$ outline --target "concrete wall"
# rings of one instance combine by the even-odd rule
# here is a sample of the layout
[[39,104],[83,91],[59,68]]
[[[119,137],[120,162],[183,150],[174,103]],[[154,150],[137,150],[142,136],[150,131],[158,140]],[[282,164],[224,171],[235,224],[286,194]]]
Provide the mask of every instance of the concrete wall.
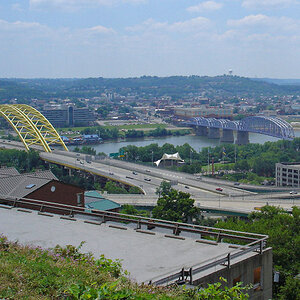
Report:
[[243,282],[243,286],[250,284],[254,284],[254,270],[259,267],[261,267],[261,274],[260,287],[255,290],[252,288],[246,292],[250,295],[250,299],[257,300],[265,300],[272,299],[272,283],[273,279],[272,256],[272,248],[266,248],[261,255],[259,254],[238,262],[232,264],[229,268],[225,267],[220,270],[208,275],[193,281],[193,285],[199,285],[205,287],[209,283],[213,283],[218,282],[220,277],[224,277],[227,281],[226,286],[232,287],[234,283],[234,279]]

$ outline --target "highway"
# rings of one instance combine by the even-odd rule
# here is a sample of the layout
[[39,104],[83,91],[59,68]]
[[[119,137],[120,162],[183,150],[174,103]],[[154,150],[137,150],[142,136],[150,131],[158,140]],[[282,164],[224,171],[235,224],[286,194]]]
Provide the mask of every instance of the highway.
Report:
[[[173,183],[172,187],[178,190],[190,193],[192,198],[195,199],[196,205],[203,207],[209,207],[222,208],[231,210],[248,212],[252,211],[256,208],[267,204],[279,206],[288,209],[295,205],[300,206],[300,194],[289,195],[290,189],[279,188],[284,191],[278,192],[279,189],[275,187],[259,187],[247,185],[242,185],[236,186],[231,182],[208,178],[180,172],[175,172],[159,168],[146,166],[119,160],[109,159],[96,160],[93,156],[92,161],[88,162],[85,154],[80,154],[73,152],[54,150],[52,153],[40,152],[40,157],[46,161],[64,166],[68,168],[81,170],[96,175],[105,177],[112,180],[118,181],[131,186],[136,186],[143,190],[144,195],[106,195],[107,198],[123,204],[129,204],[151,206],[156,204],[157,198],[156,189],[164,179]],[[24,150],[23,143],[15,142],[0,141],[0,147],[20,149]],[[268,192],[258,194],[247,190],[247,188],[258,189],[265,188]],[[216,191],[219,187],[223,191]]]

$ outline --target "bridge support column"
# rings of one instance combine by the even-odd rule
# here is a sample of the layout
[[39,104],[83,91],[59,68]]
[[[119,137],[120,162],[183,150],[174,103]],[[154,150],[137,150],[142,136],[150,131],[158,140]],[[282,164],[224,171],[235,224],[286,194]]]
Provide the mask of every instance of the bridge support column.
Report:
[[249,143],[249,132],[247,131],[237,131],[237,137],[236,144],[240,145],[244,145]]
[[196,135],[203,136],[207,136],[208,134],[208,128],[204,126],[196,126],[195,129]]
[[223,129],[222,132],[222,136],[220,141],[222,142],[233,143],[234,141],[234,139],[233,130],[229,129]]
[[220,129],[218,128],[211,128],[213,127],[209,128],[208,134],[208,138],[213,139],[219,139],[220,137]]

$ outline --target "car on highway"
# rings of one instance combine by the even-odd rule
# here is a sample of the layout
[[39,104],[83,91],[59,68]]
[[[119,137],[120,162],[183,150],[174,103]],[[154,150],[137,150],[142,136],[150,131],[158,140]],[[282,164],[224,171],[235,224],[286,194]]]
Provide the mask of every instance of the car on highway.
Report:
[[190,189],[188,188],[190,187],[185,185],[185,188],[188,189]]
[[84,164],[84,162],[82,161],[80,161],[80,164]]
[[234,184],[235,186],[239,186],[241,184],[238,182],[234,182]]
[[147,169],[144,171],[149,172],[151,171]]
[[290,191],[290,194],[297,194],[297,192],[295,191]]
[[195,178],[198,180],[202,180],[202,178],[203,177],[199,176]]
[[132,173],[133,175],[137,175],[137,172],[133,171]]
[[144,178],[145,181],[151,181],[151,179],[149,178]]
[[222,193],[223,189],[224,188],[219,187],[215,189],[218,191],[221,191]]
[[109,175],[114,175],[114,173],[113,172],[109,172]]

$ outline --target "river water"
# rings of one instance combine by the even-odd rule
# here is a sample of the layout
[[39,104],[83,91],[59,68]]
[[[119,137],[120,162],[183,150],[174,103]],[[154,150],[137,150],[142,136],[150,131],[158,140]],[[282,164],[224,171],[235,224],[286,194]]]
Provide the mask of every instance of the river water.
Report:
[[[187,143],[193,147],[196,151],[200,151],[203,147],[214,146],[220,145],[220,140],[216,139],[208,139],[207,137],[192,135],[187,135],[185,136],[170,136],[158,138],[148,139],[130,139],[119,141],[112,141],[97,145],[93,145],[93,147],[97,152],[103,152],[107,154],[115,152],[118,152],[119,149],[128,145],[134,145],[139,147],[148,145],[152,143],[156,143],[160,146],[166,143],[174,144],[174,146],[181,145]],[[262,144],[268,141],[274,142],[280,140],[274,137],[253,133],[249,133],[249,137],[250,143],[257,143]],[[300,130],[295,130],[295,136],[300,138]],[[69,146],[70,150],[74,148],[74,146]]]

